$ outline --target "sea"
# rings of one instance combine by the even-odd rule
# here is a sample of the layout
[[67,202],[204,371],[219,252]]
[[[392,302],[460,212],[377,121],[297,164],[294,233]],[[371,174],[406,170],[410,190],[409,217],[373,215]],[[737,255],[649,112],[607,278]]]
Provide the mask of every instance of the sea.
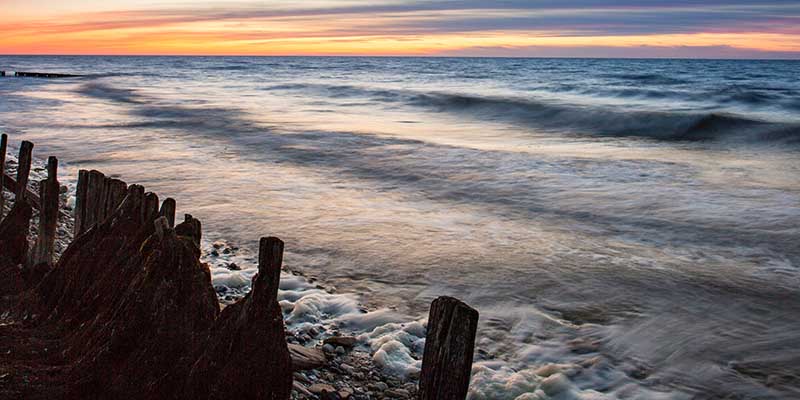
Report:
[[[0,77],[0,131],[9,134],[13,148],[23,139],[35,142],[35,157],[59,156],[61,181],[73,191],[78,169],[96,169],[177,200],[179,213],[190,213],[203,222],[205,247],[222,240],[243,250],[242,271],[213,266],[213,282],[219,293],[245,293],[254,272],[253,257],[260,236],[278,236],[285,241],[287,274],[281,291],[288,324],[295,330],[323,322],[365,337],[376,363],[399,377],[418,373],[428,307],[437,296],[456,296],[481,313],[469,399],[800,399],[800,61],[625,59],[246,57],[0,56],[0,70],[76,74],[80,77],[56,79]],[[325,287],[308,296],[296,295],[299,288]]]

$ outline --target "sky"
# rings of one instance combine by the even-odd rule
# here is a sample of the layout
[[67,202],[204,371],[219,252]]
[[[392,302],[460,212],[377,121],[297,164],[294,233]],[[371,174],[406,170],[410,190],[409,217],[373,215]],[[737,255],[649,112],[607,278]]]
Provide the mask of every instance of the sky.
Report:
[[800,0],[667,1],[659,0],[483,0],[222,0],[200,1],[176,0],[0,0],[0,54],[205,55],[370,55],[395,56],[590,57],[749,58],[777,58],[800,59]]

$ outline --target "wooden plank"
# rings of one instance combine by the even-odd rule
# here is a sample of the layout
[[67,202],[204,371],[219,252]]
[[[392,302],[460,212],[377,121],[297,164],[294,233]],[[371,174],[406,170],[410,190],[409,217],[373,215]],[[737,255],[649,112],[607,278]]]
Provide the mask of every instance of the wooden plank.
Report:
[[127,193],[127,184],[121,180],[112,178],[107,180],[107,187],[105,203],[105,213],[106,217],[111,216],[117,209],[124,199]]
[[74,238],[78,236],[85,231],[84,227],[86,204],[87,200],[86,198],[87,194],[88,178],[89,170],[79,170],[77,186],[76,187],[76,198],[75,207],[73,211],[74,217]]
[[3,218],[4,210],[5,199],[3,195],[3,188],[5,188],[4,179],[5,181],[5,164],[7,148],[7,140],[8,138],[7,134],[2,134],[0,137],[0,221]]
[[59,213],[60,193],[60,185],[57,179],[57,172],[58,162],[57,157],[49,157],[47,167],[48,175],[47,179],[41,181],[39,186],[41,202],[41,207],[37,239],[32,251],[30,265],[34,266],[42,264],[53,265],[54,247]]
[[159,210],[159,200],[156,194],[148,191],[145,195],[145,200],[142,209],[142,217],[141,221],[146,224],[151,222],[158,218]]
[[478,312],[464,303],[452,297],[443,296],[438,298],[431,303],[418,395],[419,400],[466,400],[470,380],[478,318]]
[[174,228],[175,224],[176,202],[173,198],[166,198],[162,203],[159,213],[160,216],[166,217],[168,224],[170,228]]
[[[27,191],[26,198],[29,204],[34,208],[38,210],[40,209],[41,203],[40,199],[38,195],[28,188]],[[4,176],[3,184],[6,189],[12,193],[16,193],[18,187],[15,179],[6,173]]]
[[28,141],[23,141],[19,150],[17,177],[16,181],[17,185],[15,195],[17,200],[26,198],[27,193],[29,191],[27,187],[29,178],[32,160],[32,152],[34,145]]

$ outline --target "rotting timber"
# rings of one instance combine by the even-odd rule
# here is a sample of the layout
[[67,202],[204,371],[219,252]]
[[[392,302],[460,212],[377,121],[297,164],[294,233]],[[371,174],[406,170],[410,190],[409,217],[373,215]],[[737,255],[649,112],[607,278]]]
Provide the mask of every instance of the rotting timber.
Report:
[[[250,293],[221,312],[208,265],[200,262],[201,222],[187,213],[182,223],[175,225],[176,201],[168,197],[159,205],[158,195],[95,171],[80,171],[76,193],[74,239],[56,261],[53,250],[59,206],[56,157],[48,158],[47,179],[40,181],[38,196],[28,188],[33,143],[22,142],[16,180],[5,174],[4,160],[0,159],[0,188],[14,193],[13,207],[0,221],[0,399],[290,399],[293,382],[292,371],[316,365],[325,360],[311,360],[287,347],[283,317],[277,299],[284,243],[276,237],[264,237],[259,244],[258,273],[254,276]],[[442,297],[432,304],[428,336],[420,383],[420,399],[463,400],[467,395],[478,312],[456,299]],[[34,211],[38,211],[37,239],[29,244],[29,232]],[[4,155],[8,137],[3,134],[0,145]]]

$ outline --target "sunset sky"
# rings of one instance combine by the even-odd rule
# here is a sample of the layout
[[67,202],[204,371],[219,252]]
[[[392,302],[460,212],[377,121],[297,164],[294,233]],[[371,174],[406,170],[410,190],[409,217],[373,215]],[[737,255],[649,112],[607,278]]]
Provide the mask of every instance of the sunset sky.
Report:
[[212,1],[165,0],[0,0],[0,54],[55,54],[356,55],[633,57],[785,58],[800,59],[800,1],[765,1],[559,0],[506,0],[488,1],[466,0],[319,0],[287,1],[218,0]]

